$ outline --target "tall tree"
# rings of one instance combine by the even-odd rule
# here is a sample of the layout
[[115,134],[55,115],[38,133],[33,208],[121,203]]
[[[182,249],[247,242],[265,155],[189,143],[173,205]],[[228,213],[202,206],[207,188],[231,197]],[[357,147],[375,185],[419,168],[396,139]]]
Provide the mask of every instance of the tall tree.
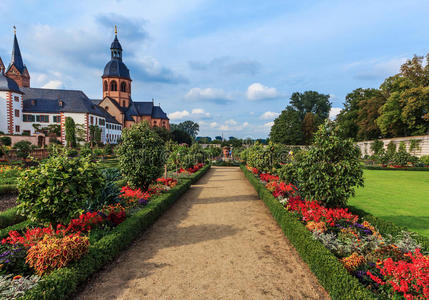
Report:
[[316,122],[319,124],[323,123],[323,121],[329,117],[329,113],[331,108],[331,104],[329,101],[330,96],[313,91],[306,91],[302,93],[297,92],[293,93],[290,99],[290,103],[296,110],[300,112],[302,120],[304,118],[305,114],[310,113],[314,114]]
[[199,124],[190,120],[188,120],[177,124],[172,124],[171,128],[172,130],[179,129],[186,132],[187,133],[193,138],[195,138],[197,135],[199,131]]
[[304,136],[302,128],[302,119],[299,111],[295,110],[292,106],[287,106],[278,117],[274,120],[274,124],[271,128],[270,136],[270,140],[275,143],[281,143],[291,145],[298,145],[304,143]]

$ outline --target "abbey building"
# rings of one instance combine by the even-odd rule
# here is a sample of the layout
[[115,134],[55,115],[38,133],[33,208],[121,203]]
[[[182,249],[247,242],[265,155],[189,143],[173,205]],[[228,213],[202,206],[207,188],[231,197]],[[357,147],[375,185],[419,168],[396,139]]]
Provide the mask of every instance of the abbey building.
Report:
[[46,127],[53,124],[60,125],[61,131],[61,141],[65,143],[65,118],[70,117],[82,128],[85,142],[90,140],[90,126],[97,126],[101,128],[103,143],[117,143],[121,136],[122,129],[138,122],[147,121],[152,126],[170,128],[169,120],[165,112],[158,106],[154,105],[153,101],[147,102],[132,101],[132,81],[129,70],[122,59],[122,48],[115,29],[115,36],[110,48],[111,58],[106,65],[101,79],[102,99],[89,99],[81,90],[48,89],[31,87],[30,80],[30,74],[23,60],[15,31],[11,60],[9,65],[6,69],[0,57],[0,133],[11,135],[37,135],[37,128]]

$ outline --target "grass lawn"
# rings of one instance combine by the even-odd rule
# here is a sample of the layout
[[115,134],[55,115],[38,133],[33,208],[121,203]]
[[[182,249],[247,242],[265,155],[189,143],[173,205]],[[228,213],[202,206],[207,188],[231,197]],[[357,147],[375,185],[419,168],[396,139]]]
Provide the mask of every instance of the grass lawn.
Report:
[[349,200],[349,205],[362,209],[374,215],[402,226],[406,226],[411,230],[429,237],[429,172],[423,171],[406,171],[364,170],[365,183],[365,187],[357,189],[356,196]]

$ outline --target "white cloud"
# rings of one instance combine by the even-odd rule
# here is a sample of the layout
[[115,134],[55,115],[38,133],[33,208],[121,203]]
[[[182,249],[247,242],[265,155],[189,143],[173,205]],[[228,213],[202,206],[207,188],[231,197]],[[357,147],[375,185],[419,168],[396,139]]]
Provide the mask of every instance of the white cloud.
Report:
[[332,107],[329,114],[329,118],[332,120],[334,120],[338,114],[339,114],[342,109],[343,108],[336,107]]
[[248,100],[253,100],[251,101],[259,100],[274,99],[280,97],[280,93],[278,92],[276,88],[270,87],[265,86],[260,83],[252,83],[248,88],[246,94]]
[[210,123],[210,125],[211,128],[215,128],[219,125],[218,124],[217,122],[214,122]]
[[59,89],[64,88],[64,85],[62,81],[58,80],[52,80],[46,83],[46,84],[42,86],[42,88],[51,89]]
[[235,120],[231,119],[228,120],[224,122],[226,123],[224,124],[229,125],[237,125],[237,122]]
[[178,111],[169,114],[168,117],[172,120],[178,120],[186,118],[195,119],[206,119],[211,118],[211,114],[200,108],[196,108],[191,110],[191,112],[187,111],[188,110]]
[[182,110],[184,111],[178,111],[171,113],[168,115],[169,119],[173,120],[177,120],[182,119],[189,116],[191,114],[186,110]]
[[223,104],[232,100],[231,96],[221,89],[207,88],[204,89],[200,88],[191,88],[187,93],[185,96],[186,101],[187,100],[196,101],[211,101]]
[[232,119],[231,119],[224,121],[224,124],[219,124],[215,122],[211,123],[210,126],[211,128],[223,131],[241,131],[244,129],[249,127],[249,123],[248,122],[244,122],[240,124],[236,121]]
[[264,127],[271,128],[274,124],[273,120],[272,122],[268,122],[264,124]]
[[279,113],[268,111],[264,113],[260,116],[260,119],[265,120],[272,120],[279,116]]

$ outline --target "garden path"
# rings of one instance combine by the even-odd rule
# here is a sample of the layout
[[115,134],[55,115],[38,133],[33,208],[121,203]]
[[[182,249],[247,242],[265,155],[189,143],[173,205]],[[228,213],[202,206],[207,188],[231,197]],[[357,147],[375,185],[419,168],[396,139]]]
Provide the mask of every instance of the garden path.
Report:
[[94,277],[75,299],[329,299],[329,297],[286,238],[239,168],[231,167],[214,167],[194,185],[165,213],[126,251],[111,265]]

